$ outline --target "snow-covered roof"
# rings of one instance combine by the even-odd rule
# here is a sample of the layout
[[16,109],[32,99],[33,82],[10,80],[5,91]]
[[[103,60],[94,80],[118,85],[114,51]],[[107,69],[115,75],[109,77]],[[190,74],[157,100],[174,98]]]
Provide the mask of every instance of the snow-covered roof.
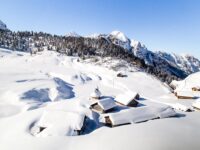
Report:
[[115,107],[116,105],[114,101],[110,98],[105,98],[105,99],[97,101],[97,102],[102,109],[106,111]]
[[191,87],[194,88],[200,89],[200,86],[196,85],[198,86]]
[[125,70],[121,70],[116,72],[118,73],[116,74],[121,74],[126,75],[126,71]]
[[173,116],[177,115],[176,114],[176,113],[171,107],[167,106],[163,107],[165,106],[160,107],[144,106],[145,107],[134,108],[123,110],[117,113],[112,113],[101,116],[100,119],[101,122],[105,122],[105,119],[103,119],[104,117],[109,116],[110,120],[112,121],[112,125],[120,125],[130,123],[137,123],[146,121],[158,118],[165,118]]
[[120,94],[116,96],[115,101],[116,101],[124,105],[128,105],[131,101],[135,99],[138,93],[136,92],[132,92],[128,91],[128,92],[123,93],[125,94]]
[[82,127],[84,122],[85,115],[76,113],[62,111],[58,111],[52,110],[50,111],[44,111],[44,112],[40,119],[37,123],[37,126],[40,127],[45,127],[46,129],[40,133],[42,136],[57,135],[74,135],[74,130],[81,130]]
[[188,91],[184,90],[186,91],[176,91],[177,96],[190,97],[194,97],[194,95],[192,91],[186,90]]

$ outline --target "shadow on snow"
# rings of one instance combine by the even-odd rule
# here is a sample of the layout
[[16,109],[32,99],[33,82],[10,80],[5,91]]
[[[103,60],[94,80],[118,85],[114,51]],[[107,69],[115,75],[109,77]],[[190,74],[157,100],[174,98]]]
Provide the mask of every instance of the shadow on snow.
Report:
[[[34,88],[30,90],[25,92],[22,96],[21,99],[26,101],[28,102],[29,100],[29,104],[33,104],[32,105],[30,109],[35,109],[39,107],[44,103],[46,102],[50,102],[52,101],[49,96],[50,89],[48,88],[44,88],[38,89]],[[53,80],[56,84],[57,96],[55,99],[56,102],[56,100],[65,99],[69,99],[75,97],[75,93],[73,91],[73,85],[66,82],[59,78],[53,78]]]

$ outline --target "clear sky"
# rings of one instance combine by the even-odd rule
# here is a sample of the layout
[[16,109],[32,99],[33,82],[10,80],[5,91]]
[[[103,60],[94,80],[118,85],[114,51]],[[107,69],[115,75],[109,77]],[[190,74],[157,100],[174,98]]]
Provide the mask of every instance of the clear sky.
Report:
[[125,33],[129,38],[138,40],[145,44],[150,50],[160,50],[179,53],[189,53],[194,55],[200,59],[200,0],[0,0],[0,20],[6,23],[9,29],[17,31],[18,30],[25,30],[42,31],[55,34],[63,35],[69,32],[74,31],[82,35],[88,35],[94,33],[109,33],[114,30],[119,30]]

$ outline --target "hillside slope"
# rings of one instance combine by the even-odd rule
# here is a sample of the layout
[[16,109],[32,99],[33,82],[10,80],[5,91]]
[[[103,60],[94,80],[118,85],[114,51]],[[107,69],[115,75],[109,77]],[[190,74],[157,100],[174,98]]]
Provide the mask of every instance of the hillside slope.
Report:
[[[107,68],[112,66],[115,62],[120,63],[117,59],[112,64],[108,62],[105,67],[89,60],[81,60],[77,57],[71,57],[52,51],[46,51],[40,52],[35,55],[30,55],[30,53],[14,51],[4,49],[0,49],[0,74],[1,78],[0,87],[0,149],[5,150],[21,149],[38,150],[46,149],[51,150],[59,149],[60,150],[80,150],[85,149],[108,150],[112,149],[119,150],[126,148],[126,150],[132,150],[133,148],[141,150],[161,150],[159,149],[168,150],[168,149],[175,150],[179,149],[184,150],[190,149],[198,150],[200,146],[198,140],[200,137],[200,131],[198,130],[200,123],[200,112],[183,112],[177,111],[178,115],[177,117],[153,120],[141,123],[122,126],[112,128],[101,125],[98,121],[99,115],[87,108],[91,101],[89,99],[90,95],[94,90],[98,86],[103,96],[114,97],[127,91],[135,91],[139,93],[141,97],[139,101],[139,107],[143,107],[148,106],[152,108],[177,103],[177,99],[172,95],[168,86],[164,84],[154,77],[144,72],[138,70],[137,66],[129,66],[129,69],[122,66],[121,68],[128,76],[124,78],[120,78],[116,76],[118,72]],[[70,112],[78,114],[84,114],[90,119],[87,125],[88,129],[82,136],[65,136],[61,133],[55,135],[40,137],[31,136],[31,129],[36,122],[40,119],[44,112],[50,112],[52,111]],[[185,105],[190,106],[194,100],[178,101]],[[63,128],[62,124],[56,128]]]

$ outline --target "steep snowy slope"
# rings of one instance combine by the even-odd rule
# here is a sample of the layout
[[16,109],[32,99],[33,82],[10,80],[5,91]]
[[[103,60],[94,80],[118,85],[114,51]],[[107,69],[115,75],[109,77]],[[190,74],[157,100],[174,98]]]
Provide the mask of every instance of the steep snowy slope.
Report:
[[[141,97],[139,101],[139,107],[159,107],[165,105],[177,103],[176,97],[172,95],[168,87],[158,80],[150,75],[139,71],[135,68],[128,70],[124,68],[127,75],[124,79],[116,76],[118,72],[101,66],[88,61],[78,61],[78,57],[70,57],[51,51],[45,51],[32,56],[28,53],[0,49],[0,134],[0,149],[5,150],[21,149],[22,150],[45,150],[43,149],[53,150],[57,149],[62,150],[80,150],[84,149],[93,150],[108,150],[112,149],[119,150],[123,149],[130,150],[134,149],[145,150],[147,149],[152,150],[168,149],[175,150],[179,149],[184,150],[191,149],[198,150],[200,146],[199,142],[200,134],[199,128],[200,124],[200,112],[178,112],[178,117],[153,120],[137,124],[133,124],[112,128],[102,126],[98,121],[99,115],[91,111],[88,107],[91,102],[89,98],[94,89],[98,86],[103,96],[108,97],[113,97],[128,91],[134,91],[139,93]],[[82,136],[64,136],[62,131],[69,128],[51,120],[51,112],[62,112],[63,118],[64,119],[67,112],[78,114],[84,114],[89,118],[87,123],[86,130]],[[52,124],[56,124],[56,128],[49,127],[52,136],[36,137],[31,134],[32,127],[43,118],[44,112],[47,112],[47,118]],[[75,123],[71,117],[66,117],[71,119],[67,121],[58,117],[59,122]],[[190,106],[194,100],[178,101],[181,103]],[[119,107],[119,111],[127,108]],[[55,131],[59,127],[59,134]],[[112,65],[110,62],[108,65]]]

